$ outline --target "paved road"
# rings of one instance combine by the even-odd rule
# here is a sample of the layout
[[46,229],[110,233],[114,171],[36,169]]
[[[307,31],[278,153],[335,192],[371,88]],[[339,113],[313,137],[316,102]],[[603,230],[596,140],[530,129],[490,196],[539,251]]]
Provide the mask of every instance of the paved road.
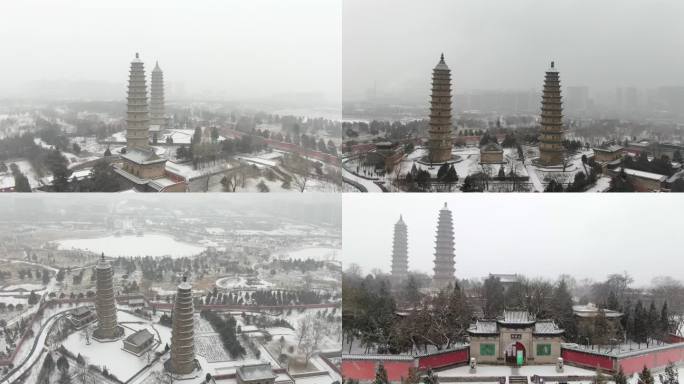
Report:
[[44,350],[45,342],[50,329],[65,313],[78,307],[68,307],[54,314],[42,325],[38,335],[34,340],[34,343],[29,354],[22,362],[15,365],[15,367],[8,376],[3,379],[0,384],[11,384],[25,373],[33,364],[33,363],[39,359]]

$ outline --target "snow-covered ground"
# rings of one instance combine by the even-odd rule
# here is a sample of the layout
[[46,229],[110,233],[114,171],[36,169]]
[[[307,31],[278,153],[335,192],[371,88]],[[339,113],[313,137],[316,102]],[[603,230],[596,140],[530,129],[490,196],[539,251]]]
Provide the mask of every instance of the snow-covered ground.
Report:
[[[136,331],[143,328],[147,328],[155,335],[155,339],[159,340],[157,334],[149,323],[137,317],[125,312],[117,311],[117,321],[123,326],[125,334],[121,339],[110,342],[100,342],[91,338],[90,344],[86,344],[85,334],[82,330],[71,334],[62,344],[75,355],[79,353],[87,360],[88,364],[105,367],[121,381],[126,381],[141,369],[147,365],[147,356],[144,354],[139,357],[122,350],[123,344],[122,339],[132,334]],[[166,343],[170,343],[170,332],[159,335],[163,337],[156,350],[163,350]],[[165,328],[163,326],[156,325],[155,329]]]
[[145,234],[141,236],[120,236],[122,237],[110,236],[97,238],[79,239],[68,239],[56,241],[59,249],[79,249],[99,253],[103,252],[108,256],[150,256],[157,257],[164,256],[179,257],[192,256],[202,252],[205,248],[175,240],[173,237],[162,234]]
[[273,284],[260,278],[255,284],[248,284],[246,277],[234,276],[236,277],[226,277],[216,280],[216,286],[220,288],[227,289],[242,289],[246,288],[248,289],[265,288],[272,287]]
[[311,247],[307,248],[304,248],[287,252],[288,253],[276,255],[278,258],[285,259],[298,259],[302,260],[311,259],[322,261],[327,261],[336,260],[338,256],[341,252],[341,249],[332,248],[326,247]]

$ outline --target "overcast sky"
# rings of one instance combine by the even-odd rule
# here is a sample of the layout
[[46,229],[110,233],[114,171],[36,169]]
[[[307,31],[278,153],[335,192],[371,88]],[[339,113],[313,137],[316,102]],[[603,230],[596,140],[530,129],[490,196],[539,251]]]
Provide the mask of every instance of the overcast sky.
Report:
[[261,98],[284,93],[318,93],[325,96],[326,100],[339,103],[341,63],[341,0],[96,0],[24,0],[0,2],[0,64],[0,97],[21,93],[26,85],[42,79],[50,81],[87,81],[115,83],[121,87],[121,98],[124,98],[129,65],[136,51],[140,53],[149,72],[158,59],[171,93],[182,88],[189,94],[230,99]]
[[345,99],[353,99],[373,87],[376,81],[379,96],[402,93],[428,100],[431,71],[438,61],[440,53],[444,52],[447,63],[452,68],[452,81],[455,92],[477,89],[541,89],[544,72],[552,59],[557,62],[563,84],[613,89],[617,86],[655,87],[663,85],[684,85],[684,24],[680,21],[684,13],[684,3],[680,0],[612,0],[590,1],[561,0],[343,0],[343,90]]
[[561,273],[571,274],[578,279],[587,278],[602,280],[609,274],[626,271],[634,277],[636,285],[648,285],[654,277],[668,275],[684,281],[684,271],[681,267],[682,243],[675,228],[682,227],[678,213],[684,212],[684,199],[676,194],[633,195],[549,194],[502,194],[498,195],[466,194],[343,194],[343,264],[356,263],[368,274],[374,267],[390,272],[393,228],[401,213],[408,228],[409,269],[432,273],[436,224],[439,210],[447,202],[454,218],[456,274],[458,278],[484,278],[490,273],[518,273],[531,277],[543,276],[554,280]]

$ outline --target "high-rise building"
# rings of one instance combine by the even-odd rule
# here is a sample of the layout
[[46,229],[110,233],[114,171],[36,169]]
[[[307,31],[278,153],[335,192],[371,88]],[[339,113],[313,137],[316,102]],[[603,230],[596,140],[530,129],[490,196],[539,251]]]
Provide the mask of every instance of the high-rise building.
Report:
[[94,338],[99,339],[114,339],[123,335],[123,329],[118,326],[113,285],[113,271],[111,266],[106,260],[103,253],[95,268],[96,278],[96,295],[95,300],[98,325],[93,334]]
[[433,287],[437,289],[442,289],[450,285],[455,283],[454,238],[452,215],[445,202],[443,207],[439,212],[436,236],[435,245],[435,253]]
[[392,280],[395,286],[400,284],[407,278],[408,270],[408,255],[407,232],[407,227],[403,220],[401,215],[394,227],[393,247],[392,256],[392,261],[391,272]]
[[539,141],[539,146],[540,154],[539,163],[543,166],[554,166],[562,164],[564,151],[562,143],[563,134],[562,119],[562,106],[559,73],[555,67],[555,63],[551,61],[551,65],[545,76],[541,110],[541,127]]
[[137,52],[134,59],[131,63],[129,75],[127,106],[127,131],[126,135],[127,143],[127,149],[136,148],[144,148],[148,147],[149,114],[148,109],[146,80],[145,75],[144,65]]
[[157,134],[166,128],[164,97],[164,85],[163,72],[160,68],[157,61],[155,67],[153,70],[151,76],[150,108],[150,134]]
[[194,343],[194,310],[191,290],[192,286],[184,276],[182,281],[178,286],[172,314],[172,332],[170,356],[168,369],[173,373],[178,374],[188,374],[194,371],[196,366],[195,360]]
[[430,163],[442,163],[451,159],[451,152],[453,144],[452,139],[451,98],[451,85],[450,70],[444,60],[444,55],[442,54],[439,62],[433,70],[431,101],[430,112],[428,148],[429,152],[428,159]]

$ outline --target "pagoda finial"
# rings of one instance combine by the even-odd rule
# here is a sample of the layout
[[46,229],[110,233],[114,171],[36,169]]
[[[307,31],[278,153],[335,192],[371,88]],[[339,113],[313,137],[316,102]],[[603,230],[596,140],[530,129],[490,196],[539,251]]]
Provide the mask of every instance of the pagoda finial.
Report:
[[135,58],[138,59],[139,59],[139,54],[137,51],[135,54]]
[[444,203],[444,208],[447,208],[447,202]]
[[104,253],[103,251],[101,255],[101,260],[104,261],[105,260]]
[[187,276],[185,275],[183,275],[182,280],[182,282],[185,282],[183,283],[187,282]]
[[440,62],[444,63],[444,55],[445,54],[441,53]]
[[555,61],[552,61],[551,64],[551,68],[554,68],[555,66]]

